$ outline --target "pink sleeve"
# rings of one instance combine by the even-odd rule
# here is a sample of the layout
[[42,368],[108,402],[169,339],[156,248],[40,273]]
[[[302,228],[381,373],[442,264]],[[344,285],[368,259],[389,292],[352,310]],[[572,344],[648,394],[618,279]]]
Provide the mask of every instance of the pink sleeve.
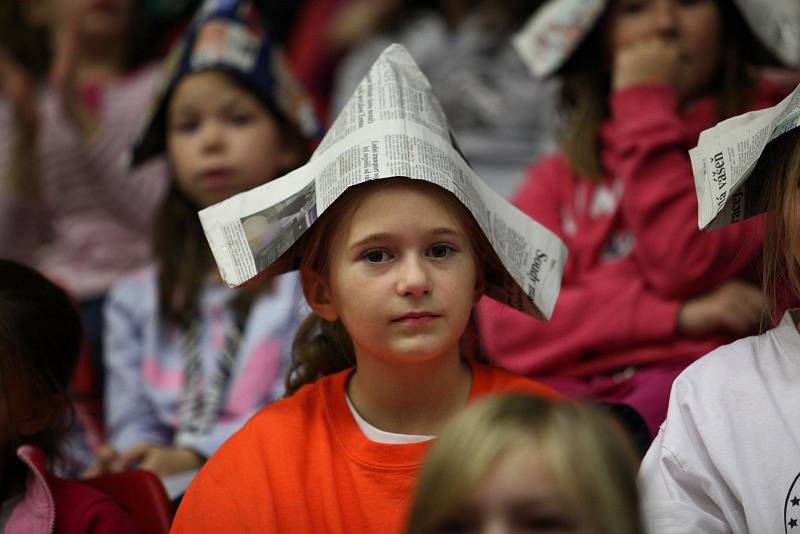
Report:
[[[663,298],[646,289],[640,277],[601,268],[594,270],[590,276],[580,279],[574,275],[568,259],[560,294],[551,321],[539,321],[488,298],[482,299],[478,306],[478,325],[483,347],[492,361],[517,372],[530,375],[544,374],[555,369],[562,369],[593,351],[626,346],[644,341],[668,340],[674,338],[679,303]],[[567,182],[566,167],[553,160],[548,160],[533,169],[518,196],[516,204],[524,211],[563,237],[560,221],[560,184]]]
[[698,230],[696,195],[688,150],[695,145],[677,111],[678,99],[674,92],[668,89],[654,86],[637,86],[615,93],[611,99],[612,127],[617,168],[607,170],[623,179],[625,187],[621,208],[626,221],[636,237],[635,258],[647,283],[661,295],[681,299],[695,295],[739,274],[749,266],[760,251],[763,232],[762,221],[758,218],[710,232]]

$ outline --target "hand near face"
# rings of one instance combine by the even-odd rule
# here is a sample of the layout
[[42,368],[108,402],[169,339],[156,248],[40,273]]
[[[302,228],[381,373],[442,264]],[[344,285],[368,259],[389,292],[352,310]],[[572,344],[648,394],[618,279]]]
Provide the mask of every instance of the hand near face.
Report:
[[681,57],[679,47],[676,41],[659,37],[653,37],[645,40],[639,41],[619,50],[615,55],[612,76],[612,85],[614,90],[620,90],[631,86],[643,84],[652,84],[673,87],[678,79]]

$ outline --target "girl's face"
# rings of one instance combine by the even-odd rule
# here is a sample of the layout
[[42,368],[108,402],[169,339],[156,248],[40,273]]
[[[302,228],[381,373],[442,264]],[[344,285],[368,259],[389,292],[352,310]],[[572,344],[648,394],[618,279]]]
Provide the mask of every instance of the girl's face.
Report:
[[340,319],[353,341],[357,359],[372,358],[390,362],[428,361],[446,354],[458,358],[458,342],[466,327],[472,306],[480,294],[477,265],[470,238],[457,214],[429,189],[437,186],[413,181],[401,181],[379,186],[369,190],[346,222],[338,227],[332,239],[328,275],[305,291],[309,302],[320,316],[329,321]]
[[717,0],[613,0],[609,9],[608,24],[608,35],[611,51],[615,55],[622,50],[647,40],[660,38],[669,41],[678,47],[681,63],[680,70],[681,74],[675,82],[678,93],[684,99],[700,96],[709,88],[720,60],[722,20]]
[[501,457],[465,504],[443,523],[440,532],[503,534],[507,533],[554,534],[590,534],[592,530],[572,507],[568,506],[554,491],[554,481],[535,448],[526,446],[516,448]]
[[254,94],[238,85],[225,74],[217,71],[206,71],[188,75],[179,82],[169,102],[167,116],[167,151],[179,189],[198,206],[203,208],[274,179],[280,170],[288,167],[296,161],[297,151],[284,146],[279,125],[274,117]]

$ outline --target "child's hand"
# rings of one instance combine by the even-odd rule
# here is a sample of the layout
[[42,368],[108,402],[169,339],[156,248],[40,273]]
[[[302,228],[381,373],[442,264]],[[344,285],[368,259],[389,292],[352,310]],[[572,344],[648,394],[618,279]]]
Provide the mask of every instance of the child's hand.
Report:
[[115,471],[114,467],[119,458],[118,452],[112,447],[105,445],[97,453],[95,459],[95,464],[84,473],[84,478],[89,478],[111,473]]
[[94,113],[81,97],[79,86],[78,71],[82,51],[78,34],[79,22],[77,18],[81,11],[75,9],[70,11],[68,18],[58,33],[55,40],[55,50],[50,75],[51,82],[56,88],[61,97],[62,109],[66,117],[70,120],[86,143],[90,142],[98,131],[99,123]]
[[37,98],[34,79],[27,70],[23,67],[5,50],[0,47],[0,90],[10,101],[13,111],[15,141],[29,149],[33,147],[38,130],[38,119]]
[[656,84],[670,87],[674,87],[679,75],[679,69],[681,60],[679,47],[675,41],[656,37],[640,41],[622,49],[615,54],[612,76],[613,89],[618,90],[640,84]]
[[722,332],[738,336],[750,335],[756,332],[767,304],[760,288],[754,284],[737,280],[732,280],[722,284],[710,292],[685,302],[679,313],[677,329],[679,334],[688,337],[696,337]]
[[135,468],[151,471],[160,477],[164,477],[198,468],[204,463],[203,458],[191,449],[179,447],[167,447],[149,443],[142,443],[123,454],[117,463],[118,469]]

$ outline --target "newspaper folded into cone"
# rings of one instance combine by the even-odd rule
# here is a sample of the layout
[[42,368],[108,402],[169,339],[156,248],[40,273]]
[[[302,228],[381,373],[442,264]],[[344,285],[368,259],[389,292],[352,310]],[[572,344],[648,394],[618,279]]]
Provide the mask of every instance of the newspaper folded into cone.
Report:
[[455,195],[475,218],[502,263],[503,270],[488,267],[486,277],[487,295],[533,316],[547,319],[551,316],[558,294],[567,252],[565,246],[557,236],[524,214],[484,184],[471,169],[459,151],[444,114],[427,80],[404,47],[394,44],[385,50],[359,85],[309,161],[299,169],[257,188],[230,198],[200,212],[200,219],[223,279],[231,286],[241,285],[271,267],[268,273],[277,274],[297,267],[303,246],[292,247],[317,219],[347,188],[370,180],[397,177],[426,180],[446,189]]
[[[609,0],[548,0],[531,16],[526,24],[512,39],[513,45],[534,76],[542,78],[552,75],[568,60],[592,29],[609,4]],[[800,0],[732,0],[752,32],[775,57],[788,66],[800,67]]]
[[691,160],[698,200],[698,224],[701,229],[712,229],[727,225],[761,213],[764,209],[762,201],[762,189],[763,177],[755,175],[753,171],[767,144],[788,131],[800,126],[800,85],[794,91],[776,106],[743,114],[723,121],[701,133],[697,146],[689,152]]

